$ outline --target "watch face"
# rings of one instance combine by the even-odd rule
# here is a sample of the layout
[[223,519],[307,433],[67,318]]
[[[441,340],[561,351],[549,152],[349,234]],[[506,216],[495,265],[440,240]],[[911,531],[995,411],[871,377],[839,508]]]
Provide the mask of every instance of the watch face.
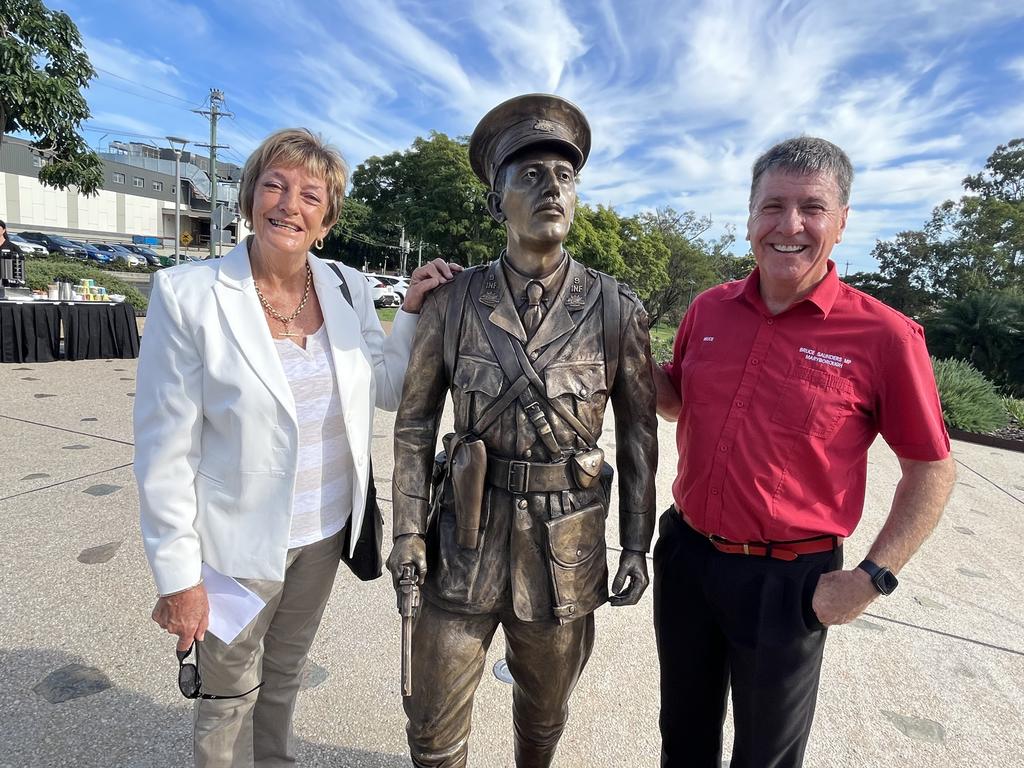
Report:
[[876,586],[881,593],[885,595],[889,595],[895,590],[898,585],[898,579],[893,573],[886,568],[881,568],[873,579]]

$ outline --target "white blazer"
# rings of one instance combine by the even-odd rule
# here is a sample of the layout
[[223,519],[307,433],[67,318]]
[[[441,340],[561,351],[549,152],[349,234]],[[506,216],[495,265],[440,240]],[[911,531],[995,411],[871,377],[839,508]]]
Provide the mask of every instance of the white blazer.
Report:
[[[255,291],[246,244],[242,242],[222,259],[178,266],[155,273],[138,366],[134,416],[135,455],[134,469],[139,489],[141,525],[146,552],[160,595],[182,590],[199,583],[202,561],[233,577],[283,581],[288,546],[297,462],[298,429],[293,398]],[[382,332],[364,276],[349,267],[341,266],[355,308],[344,300],[337,275],[319,258],[307,256],[328,333],[355,471],[350,524],[360,530],[368,484],[374,406],[396,411],[415,332],[417,316],[398,311],[390,337]]]

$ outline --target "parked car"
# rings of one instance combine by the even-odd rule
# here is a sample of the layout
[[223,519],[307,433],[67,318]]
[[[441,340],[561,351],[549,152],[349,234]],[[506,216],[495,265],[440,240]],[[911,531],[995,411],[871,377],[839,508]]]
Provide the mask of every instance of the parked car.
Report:
[[135,244],[125,244],[124,247],[145,259],[150,266],[161,266],[160,256],[152,250],[143,246]]
[[110,263],[113,259],[111,255],[102,251],[92,244],[87,242],[70,240],[70,242],[83,248],[86,250],[88,259],[101,263]]
[[399,306],[403,302],[407,291],[409,287],[409,283],[407,279],[403,277],[377,274],[371,274],[370,277],[373,277],[386,284],[391,286],[398,299]]
[[[169,255],[163,255],[159,256],[161,266],[165,267],[176,266],[175,254],[171,254]],[[191,263],[202,260],[187,253],[179,253],[177,255],[179,264]]]
[[100,250],[111,255],[112,259],[124,261],[130,266],[142,266],[147,263],[143,258],[135,254],[120,244],[112,244],[96,243],[95,246]]
[[51,235],[38,232],[20,232],[20,236],[26,240],[42,245],[46,248],[48,252],[69,257],[83,259],[87,259],[87,251],[80,246],[75,245],[65,238],[55,235]]
[[399,306],[401,303],[394,291],[391,285],[384,282],[374,275],[364,274],[364,275],[370,287],[371,294],[375,307],[379,308]]
[[34,256],[39,256],[46,257],[49,253],[48,249],[44,246],[34,242],[24,239],[19,235],[12,232],[7,232],[7,236],[22,252],[25,257]]

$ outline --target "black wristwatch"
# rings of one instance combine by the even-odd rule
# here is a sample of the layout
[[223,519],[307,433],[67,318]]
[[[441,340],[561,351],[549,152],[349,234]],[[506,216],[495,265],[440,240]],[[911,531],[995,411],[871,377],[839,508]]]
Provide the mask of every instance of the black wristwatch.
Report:
[[889,595],[895,590],[899,583],[897,578],[888,567],[882,567],[865,558],[857,567],[868,573],[871,578],[873,584],[880,594],[885,595]]

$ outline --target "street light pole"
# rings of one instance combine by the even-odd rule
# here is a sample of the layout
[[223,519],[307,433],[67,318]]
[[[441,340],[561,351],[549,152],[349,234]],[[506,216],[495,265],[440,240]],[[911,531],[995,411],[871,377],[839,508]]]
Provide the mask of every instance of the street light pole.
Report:
[[166,137],[170,144],[175,157],[175,265],[180,264],[180,257],[179,253],[181,240],[180,223],[180,204],[181,192],[180,188],[181,184],[180,161],[181,154],[188,140],[178,137],[168,136]]

